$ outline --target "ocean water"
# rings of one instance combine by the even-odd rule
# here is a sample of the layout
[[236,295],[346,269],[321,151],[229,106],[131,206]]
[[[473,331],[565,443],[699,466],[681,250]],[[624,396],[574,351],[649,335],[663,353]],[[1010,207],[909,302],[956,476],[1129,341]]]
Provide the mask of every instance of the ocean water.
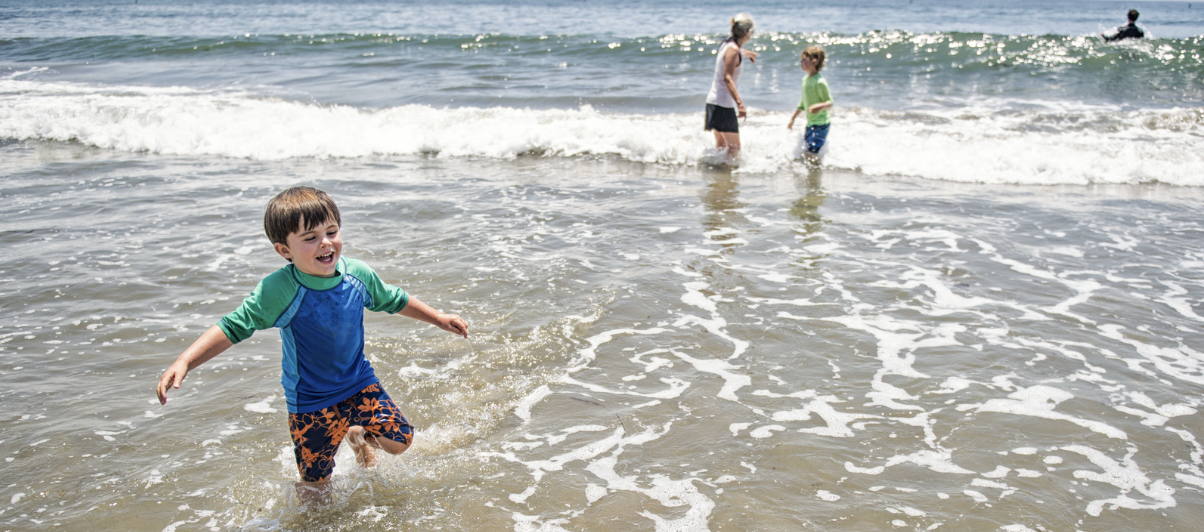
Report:
[[[740,530],[1195,531],[1204,509],[1204,2],[1139,2],[1146,40],[1104,45],[1097,35],[1122,23],[1129,4],[1113,2],[765,1],[738,5],[711,1],[329,2],[0,1],[0,331],[0,530]],[[160,407],[153,387],[167,364],[281,263],[261,232],[262,207],[276,192],[298,183],[328,190],[343,210],[345,253],[373,265],[384,279],[471,324],[468,341],[401,317],[368,315],[366,352],[383,384],[418,429],[414,447],[365,471],[342,449],[329,507],[299,504],[280,376],[280,339],[266,330],[196,370]],[[746,66],[739,88],[751,112],[740,128],[745,151],[735,165],[722,164],[701,121],[716,49],[737,9],[756,17],[758,62]],[[819,166],[799,161],[799,134],[784,129],[799,97],[798,52],[811,43],[825,46],[835,107],[829,146]]]

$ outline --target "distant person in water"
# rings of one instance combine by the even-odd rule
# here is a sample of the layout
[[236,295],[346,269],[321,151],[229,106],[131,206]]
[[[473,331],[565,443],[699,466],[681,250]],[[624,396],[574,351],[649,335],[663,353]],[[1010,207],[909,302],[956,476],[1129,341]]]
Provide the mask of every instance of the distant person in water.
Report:
[[807,157],[814,159],[825,145],[830,125],[828,110],[833,106],[827,81],[819,73],[824,66],[826,58],[824,49],[819,46],[811,46],[803,50],[800,56],[800,66],[807,75],[803,78],[801,90],[802,94],[800,102],[786,127],[792,130],[795,120],[800,113],[806,112],[807,125],[804,137]]
[[1139,39],[1144,38],[1144,31],[1135,24],[1139,16],[1139,12],[1135,9],[1130,9],[1127,15],[1128,21],[1127,25],[1120,26],[1111,34],[1101,34],[1104,40],[1109,42],[1127,39]]
[[741,12],[730,20],[731,31],[729,36],[720,46],[717,55],[714,75],[711,88],[706,99],[706,109],[705,130],[714,132],[717,148],[726,151],[729,157],[734,158],[738,155],[741,148],[738,129],[739,119],[746,118],[747,112],[738,90],[737,84],[742,72],[743,61],[746,57],[751,62],[755,62],[757,55],[756,51],[745,50],[741,47],[751,39],[754,29],[754,22],[751,16]]

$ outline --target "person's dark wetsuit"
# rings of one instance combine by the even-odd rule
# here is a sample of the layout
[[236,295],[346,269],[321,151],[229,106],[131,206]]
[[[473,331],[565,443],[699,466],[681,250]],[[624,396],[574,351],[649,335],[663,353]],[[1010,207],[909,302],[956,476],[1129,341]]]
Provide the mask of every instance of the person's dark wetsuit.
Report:
[[1133,22],[1130,22],[1128,25],[1118,27],[1116,33],[1110,36],[1106,35],[1103,37],[1105,41],[1116,41],[1126,39],[1139,39],[1144,38],[1144,31]]

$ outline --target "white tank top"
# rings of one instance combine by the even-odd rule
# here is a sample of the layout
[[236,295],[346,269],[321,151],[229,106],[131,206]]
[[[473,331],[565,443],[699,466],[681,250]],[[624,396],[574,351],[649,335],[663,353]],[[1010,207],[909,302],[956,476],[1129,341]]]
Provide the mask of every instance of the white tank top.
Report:
[[[726,49],[730,46],[737,46],[735,41],[729,40],[724,42],[718,51],[714,76],[711,88],[707,96],[706,103],[734,109],[738,106],[724,82],[725,67],[724,60]],[[737,59],[738,63],[733,73],[733,83],[738,82],[742,71],[742,54],[737,48]]]

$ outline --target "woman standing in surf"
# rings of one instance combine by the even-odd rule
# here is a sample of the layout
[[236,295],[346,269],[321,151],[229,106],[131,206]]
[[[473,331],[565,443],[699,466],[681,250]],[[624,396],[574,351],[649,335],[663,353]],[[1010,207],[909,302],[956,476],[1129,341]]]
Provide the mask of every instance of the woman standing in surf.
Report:
[[751,39],[754,28],[754,22],[751,16],[741,12],[730,20],[731,34],[721,45],[718,51],[714,75],[711,88],[706,99],[706,113],[705,130],[714,132],[717,149],[726,151],[730,158],[734,159],[739,155],[740,143],[738,128],[738,119],[747,117],[746,110],[737,88],[737,83],[742,71],[743,61],[746,57],[750,62],[755,62],[757,55],[755,51],[743,50],[742,46]]

